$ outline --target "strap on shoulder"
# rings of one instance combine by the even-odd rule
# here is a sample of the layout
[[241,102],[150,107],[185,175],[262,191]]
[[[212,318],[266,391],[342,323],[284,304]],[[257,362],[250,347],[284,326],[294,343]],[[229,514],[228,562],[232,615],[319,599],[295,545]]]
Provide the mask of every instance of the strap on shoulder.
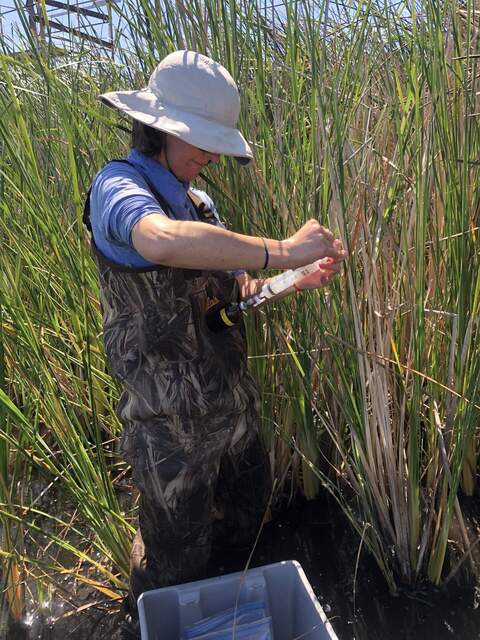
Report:
[[[114,159],[108,163],[115,162],[127,164],[131,166],[141,175],[155,199],[158,201],[165,213],[173,213],[168,201],[164,197],[155,187],[148,177],[142,172],[132,163],[126,159]],[[189,189],[187,194],[194,207],[200,221],[211,222],[215,217],[214,213],[199,196]],[[82,219],[89,232],[92,233],[92,229],[90,219],[90,204],[91,186],[87,194],[84,207]]]
[[[132,163],[128,160],[124,159],[113,159],[108,164],[114,162],[127,164],[134,168],[139,173],[146,183],[153,196],[159,203],[165,213],[172,213],[171,207],[166,199],[158,191],[146,175],[142,172]],[[90,219],[90,196],[92,187],[90,187],[87,194],[84,207],[82,219],[89,232],[92,233],[92,229]]]
[[[161,265],[156,265],[155,267],[137,268],[129,268],[118,265],[108,260],[97,248],[93,237],[90,216],[90,198],[92,187],[90,186],[85,201],[82,220],[91,235],[91,247],[94,254],[113,269],[117,271],[140,272],[144,272],[167,269],[168,267]],[[116,162],[128,164],[134,168],[143,178],[152,194],[159,203],[165,213],[173,213],[168,201],[162,196],[147,177],[132,163],[125,159],[114,159],[109,162]],[[197,195],[193,194],[189,190],[188,194],[200,219],[208,220],[214,215],[208,207],[207,212],[211,213],[210,218],[204,214],[206,206]],[[194,269],[183,269],[184,276],[188,279],[198,276],[201,272]]]

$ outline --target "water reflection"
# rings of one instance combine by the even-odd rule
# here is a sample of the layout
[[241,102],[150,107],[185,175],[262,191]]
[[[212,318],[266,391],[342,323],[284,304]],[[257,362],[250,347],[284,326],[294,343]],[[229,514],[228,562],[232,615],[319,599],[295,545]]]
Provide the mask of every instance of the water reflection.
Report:
[[[294,559],[300,562],[340,640],[403,640],[414,638],[423,640],[480,639],[480,590],[451,588],[448,593],[431,589],[413,592],[406,591],[395,597],[389,594],[385,581],[372,559],[362,552],[358,568],[355,589],[353,584],[358,550],[358,538],[353,535],[347,523],[323,500],[291,509],[280,518],[266,526],[252,560],[251,567],[280,561]],[[0,634],[1,640],[119,640],[118,617],[115,609],[106,602],[98,602],[98,594],[84,591],[79,602],[77,591],[75,605],[83,608],[79,611],[65,600],[54,597],[48,607],[33,613],[20,625],[11,624],[6,634]],[[249,548],[233,548],[225,545],[214,548],[208,574],[218,575],[243,569],[250,553]]]
[[118,616],[114,607],[104,607],[100,609],[90,608],[82,610],[57,618],[42,613],[28,614],[22,623],[10,621],[5,635],[0,635],[3,640],[92,640],[99,639],[120,640],[120,633],[118,629]]

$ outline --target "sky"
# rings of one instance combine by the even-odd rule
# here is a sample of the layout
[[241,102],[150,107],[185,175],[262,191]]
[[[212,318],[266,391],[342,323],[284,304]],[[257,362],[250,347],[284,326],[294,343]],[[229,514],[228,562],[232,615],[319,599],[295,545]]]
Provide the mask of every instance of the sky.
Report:
[[[16,25],[18,24],[17,13],[15,7],[15,0],[0,0],[0,21],[1,33],[6,41],[16,41],[15,35]],[[110,39],[108,25],[90,17],[80,17],[80,27],[83,25],[84,30],[106,40]],[[48,7],[48,11],[49,19],[57,21],[75,28],[79,28],[79,20],[76,14],[70,13],[70,17],[65,10],[51,7]],[[70,4],[97,11],[106,12],[106,4],[105,0],[78,0],[78,2],[70,2]],[[59,37],[69,37],[67,33],[63,35],[59,32]],[[70,0],[59,0],[66,4]],[[26,0],[20,0],[23,6]]]
[[[16,20],[15,0],[0,0],[0,32],[9,44],[16,41],[14,33]],[[102,24],[92,18],[81,18],[84,30],[90,33],[94,32],[96,36],[106,40],[110,40],[109,28],[107,24]],[[64,10],[48,7],[49,19],[61,22],[67,25],[70,20],[70,26],[78,28],[79,25],[77,16],[73,14],[68,15]],[[82,7],[106,12],[106,0],[77,0],[77,2],[69,1],[72,5],[77,4]],[[283,5],[283,0],[271,0],[274,5]],[[398,4],[398,0],[386,0],[392,6]],[[65,37],[68,38],[68,34],[63,35],[59,33],[59,38]],[[26,0],[18,0],[23,6]],[[113,23],[118,25],[118,18],[116,18]],[[377,0],[382,6],[384,0]],[[60,0],[66,3],[70,0]],[[336,0],[331,0],[332,6]],[[347,4],[350,0],[344,0]],[[93,22],[97,25],[92,26]]]

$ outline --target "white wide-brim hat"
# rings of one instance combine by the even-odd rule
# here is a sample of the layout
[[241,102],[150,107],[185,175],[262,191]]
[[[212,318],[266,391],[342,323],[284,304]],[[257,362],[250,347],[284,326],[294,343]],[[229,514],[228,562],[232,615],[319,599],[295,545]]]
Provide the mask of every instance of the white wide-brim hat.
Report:
[[129,116],[147,125],[175,136],[188,143],[205,151],[234,157],[243,165],[249,164],[254,158],[250,147],[236,126],[240,110],[240,99],[237,87],[229,72],[220,64],[199,53],[191,51],[177,51],[170,54],[159,63],[150,78],[147,88],[139,90],[110,92],[100,95],[99,99]]

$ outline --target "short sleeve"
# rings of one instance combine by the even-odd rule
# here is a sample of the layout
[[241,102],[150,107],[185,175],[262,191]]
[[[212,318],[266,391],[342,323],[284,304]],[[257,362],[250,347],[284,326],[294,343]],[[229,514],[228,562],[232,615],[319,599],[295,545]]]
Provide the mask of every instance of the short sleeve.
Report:
[[154,213],[166,215],[159,204],[150,191],[144,179],[133,167],[125,163],[119,163],[111,162],[98,173],[92,185],[91,198],[91,210],[97,219],[92,219],[92,228],[97,230],[105,240],[118,246],[125,246],[133,249],[131,238],[131,232],[136,223],[146,215]]

